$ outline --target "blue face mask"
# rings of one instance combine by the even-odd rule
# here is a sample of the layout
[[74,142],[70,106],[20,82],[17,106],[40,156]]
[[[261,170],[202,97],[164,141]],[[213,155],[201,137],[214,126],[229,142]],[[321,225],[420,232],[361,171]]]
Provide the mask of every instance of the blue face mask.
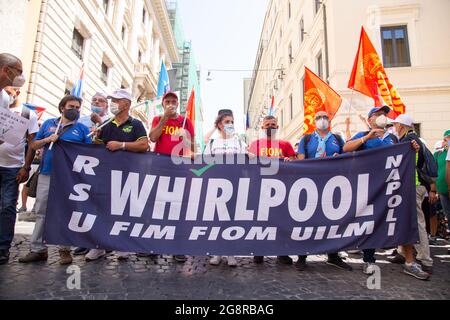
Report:
[[103,112],[103,108],[92,105],[91,108],[91,110],[93,113],[100,114]]

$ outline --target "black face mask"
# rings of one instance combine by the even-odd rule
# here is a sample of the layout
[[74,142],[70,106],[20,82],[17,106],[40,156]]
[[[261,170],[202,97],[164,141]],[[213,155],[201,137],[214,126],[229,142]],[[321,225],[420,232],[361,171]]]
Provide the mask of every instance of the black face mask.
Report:
[[268,137],[271,137],[275,135],[277,130],[278,129],[274,127],[270,127],[266,129],[266,133]]
[[69,110],[65,110],[63,114],[66,119],[70,121],[74,121],[78,119],[79,115],[79,111],[75,109],[67,109]]

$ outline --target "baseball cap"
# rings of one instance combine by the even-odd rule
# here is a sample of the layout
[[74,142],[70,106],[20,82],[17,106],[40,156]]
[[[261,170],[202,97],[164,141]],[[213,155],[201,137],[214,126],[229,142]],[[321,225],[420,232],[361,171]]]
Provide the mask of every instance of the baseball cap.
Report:
[[447,130],[444,134],[444,138],[448,136],[450,136],[450,130]]
[[131,103],[132,101],[132,97],[130,93],[124,89],[119,89],[115,91],[112,94],[107,97],[107,99],[125,99],[130,101]]
[[382,110],[387,114],[391,111],[390,107],[386,106],[381,106],[383,107],[378,107],[371,109],[368,115],[368,119],[369,118],[375,113],[381,110]]
[[163,100],[164,100],[168,97],[171,96],[177,98],[175,99],[179,99],[176,93],[172,92],[169,92],[165,93],[162,99]]
[[398,123],[409,127],[413,127],[414,125],[414,121],[412,117],[408,115],[404,114],[400,115],[392,122],[394,123]]

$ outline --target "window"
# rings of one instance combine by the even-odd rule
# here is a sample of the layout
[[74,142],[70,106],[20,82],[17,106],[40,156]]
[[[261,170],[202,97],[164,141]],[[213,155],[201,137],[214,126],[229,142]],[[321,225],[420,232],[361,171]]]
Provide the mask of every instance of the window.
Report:
[[280,129],[283,129],[284,127],[284,114],[282,109],[280,112],[280,114],[281,124]]
[[125,43],[126,37],[126,27],[124,26],[122,26],[121,34],[123,42],[124,41]]
[[304,39],[305,32],[304,25],[304,19],[302,18],[300,22],[300,46],[303,43]]
[[143,58],[142,60],[143,55],[141,50],[139,50],[138,53],[138,62],[141,63],[142,63],[142,62]]
[[321,0],[315,0],[315,14],[317,14],[320,9],[321,5]]
[[65,96],[72,94],[71,93],[71,91],[67,88],[65,88],[64,95]]
[[322,53],[320,52],[316,59],[317,64],[318,76],[323,79],[323,62]]
[[414,126],[414,131],[420,138],[421,134],[421,124],[419,123],[415,123]]
[[382,27],[381,32],[383,59],[384,66],[388,68],[397,67],[407,67],[411,66],[408,38],[407,30],[407,26],[397,26],[393,27]]
[[289,56],[289,60],[288,58],[289,64],[292,64],[293,60],[294,60],[293,55],[293,51],[292,44],[289,44],[288,52]]
[[280,32],[279,37],[280,35],[280,41],[282,38],[282,34],[283,36],[282,30],[280,27]]
[[103,8],[105,13],[108,13],[109,5],[109,3],[110,5],[109,0],[103,0]]
[[147,13],[145,7],[144,7],[143,12],[143,16],[142,21],[145,25]]
[[301,80],[301,95],[300,93],[301,101],[301,105],[303,108],[304,104],[304,90],[305,80],[305,76],[303,76]]
[[289,98],[290,110],[290,120],[292,120],[294,116],[294,111],[293,98],[292,93]]
[[108,75],[109,67],[104,63],[106,62],[102,62],[101,69],[101,79],[105,85],[108,85]]
[[80,32],[76,29],[75,28],[73,32],[72,47],[72,51],[76,54],[78,58],[82,59],[83,58],[84,40],[84,39]]
[[289,1],[288,6],[288,17],[290,20],[291,16],[291,4]]

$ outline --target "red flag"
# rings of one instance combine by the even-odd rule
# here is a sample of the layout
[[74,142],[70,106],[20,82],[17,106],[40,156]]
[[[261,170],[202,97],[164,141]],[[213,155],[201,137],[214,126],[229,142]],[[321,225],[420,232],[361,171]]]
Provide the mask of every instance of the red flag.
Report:
[[401,98],[393,84],[392,84],[388,78],[379,56],[363,27],[361,31],[360,41],[350,80],[349,81],[348,88],[352,89],[374,99],[375,106],[379,106],[388,105],[392,111],[389,115],[389,117],[394,118],[401,114],[404,114],[406,108]]
[[315,118],[315,114],[320,111],[326,111],[330,117],[330,121],[333,119],[340,107],[342,102],[341,96],[337,93],[326,83],[309,69],[305,67],[304,102],[304,134],[310,134],[314,132],[315,128],[314,120]]
[[194,88],[193,88],[187,105],[185,118],[190,120],[195,129],[195,92]]

